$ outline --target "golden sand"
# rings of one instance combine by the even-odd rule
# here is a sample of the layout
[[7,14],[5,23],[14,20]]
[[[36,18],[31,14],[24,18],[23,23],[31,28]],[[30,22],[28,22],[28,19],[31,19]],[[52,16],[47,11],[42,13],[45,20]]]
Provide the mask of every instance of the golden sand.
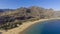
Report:
[[[2,34],[18,34],[23,31],[30,26],[36,23],[42,21],[51,20],[53,19],[42,19],[32,22],[28,22],[24,23],[18,27],[7,31],[7,32],[3,30],[4,31],[0,30],[1,33],[2,31]],[[56,18],[55,17],[55,19],[56,19]],[[59,18],[58,17],[58,19],[59,19]]]

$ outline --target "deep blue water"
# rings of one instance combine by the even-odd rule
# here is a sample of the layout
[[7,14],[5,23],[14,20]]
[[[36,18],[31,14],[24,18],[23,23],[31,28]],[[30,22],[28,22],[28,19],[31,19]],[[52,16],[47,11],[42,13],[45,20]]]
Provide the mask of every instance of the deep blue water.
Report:
[[23,33],[26,34],[60,34],[60,20],[49,20],[51,21],[46,21],[39,23],[37,23],[33,25],[26,29]]

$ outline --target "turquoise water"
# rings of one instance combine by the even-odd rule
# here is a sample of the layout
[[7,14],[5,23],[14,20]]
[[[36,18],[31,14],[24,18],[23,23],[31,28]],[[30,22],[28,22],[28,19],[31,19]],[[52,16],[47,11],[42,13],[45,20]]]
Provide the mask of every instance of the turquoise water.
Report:
[[51,21],[46,21],[39,23],[35,24],[31,26],[22,33],[27,34],[60,34],[60,20],[49,20]]

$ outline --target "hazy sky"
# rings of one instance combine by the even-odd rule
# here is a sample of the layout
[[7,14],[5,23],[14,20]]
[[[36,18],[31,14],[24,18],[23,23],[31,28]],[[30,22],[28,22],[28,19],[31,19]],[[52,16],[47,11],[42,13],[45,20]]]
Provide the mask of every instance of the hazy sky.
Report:
[[0,0],[0,9],[8,9],[6,8],[15,9],[21,7],[25,7],[34,6],[38,6],[46,8],[52,8],[58,10],[60,10],[60,0]]

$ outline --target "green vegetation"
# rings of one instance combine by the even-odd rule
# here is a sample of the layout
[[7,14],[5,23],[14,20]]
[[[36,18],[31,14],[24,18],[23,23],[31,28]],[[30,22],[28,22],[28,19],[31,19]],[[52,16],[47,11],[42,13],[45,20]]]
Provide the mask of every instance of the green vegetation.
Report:
[[0,21],[1,25],[0,23],[0,29],[4,30],[8,30],[19,26],[23,24],[22,23],[29,21],[35,21],[41,19],[51,18],[55,17],[54,14],[54,10],[52,8],[48,9],[45,9],[41,7],[33,6],[28,8],[22,7],[12,11],[11,9],[11,11],[3,12],[0,14]]
[[2,30],[6,30],[11,29],[17,27],[23,23],[17,22],[17,23],[11,24],[8,23],[5,25],[0,26],[1,31]]

